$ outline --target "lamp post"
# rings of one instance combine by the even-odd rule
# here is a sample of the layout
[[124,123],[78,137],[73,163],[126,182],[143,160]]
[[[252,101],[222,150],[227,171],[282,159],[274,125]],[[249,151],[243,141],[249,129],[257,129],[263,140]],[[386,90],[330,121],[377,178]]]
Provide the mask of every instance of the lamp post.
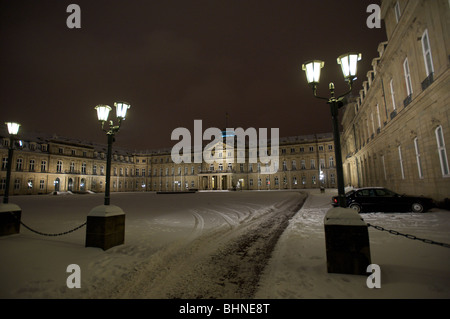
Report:
[[335,148],[336,166],[338,186],[338,205],[341,207],[346,207],[342,160],[341,154],[340,135],[339,137],[338,111],[343,105],[343,98],[350,93],[352,89],[352,84],[355,78],[356,80],[357,63],[361,58],[361,54],[355,53],[349,53],[340,56],[337,60],[337,63],[341,65],[343,75],[349,86],[349,90],[337,98],[335,95],[335,88],[333,83],[329,83],[330,97],[328,98],[322,97],[317,95],[317,87],[319,83],[321,70],[324,65],[324,61],[316,60],[308,61],[302,65],[302,70],[305,71],[308,84],[312,87],[314,96],[317,98],[326,100],[330,107],[332,119],[334,140]]
[[6,122],[5,124],[7,125],[10,138],[10,142],[8,150],[7,172],[5,190],[3,201],[4,204],[8,204],[9,198],[9,190],[11,175],[12,164],[14,147],[15,140],[15,136],[17,135],[19,130],[20,124],[13,122]]
[[[130,107],[130,104],[126,102],[115,102],[117,123],[112,120],[108,121],[109,112],[111,111],[111,107],[107,105],[97,105],[95,108],[97,112],[98,119],[101,123],[102,129],[106,132],[108,139],[107,162],[104,205],[97,206],[90,211],[87,218],[86,241],[86,247],[97,247],[106,250],[110,248],[124,243],[125,233],[125,214],[121,208],[114,205],[110,205],[110,180],[111,166],[112,146],[115,134],[119,131],[122,121],[125,119],[127,111]],[[105,128],[105,122],[109,124]]]
[[20,233],[21,215],[22,209],[17,205],[9,203],[9,189],[11,177],[12,164],[14,147],[15,142],[15,138],[19,130],[20,124],[13,122],[6,122],[8,129],[10,140],[8,151],[7,172],[6,179],[5,191],[3,201],[0,205],[0,236],[15,234]]
[[98,105],[95,107],[97,114],[98,120],[101,122],[102,130],[106,131],[108,144],[107,153],[107,166],[106,173],[105,190],[105,194],[104,205],[110,205],[110,182],[111,168],[112,146],[114,139],[115,134],[119,131],[122,121],[125,120],[126,115],[127,111],[130,107],[130,104],[126,102],[115,102],[117,123],[115,124],[111,119],[109,122],[109,127],[105,129],[105,124],[108,120],[109,112],[111,111],[111,107],[107,105]]

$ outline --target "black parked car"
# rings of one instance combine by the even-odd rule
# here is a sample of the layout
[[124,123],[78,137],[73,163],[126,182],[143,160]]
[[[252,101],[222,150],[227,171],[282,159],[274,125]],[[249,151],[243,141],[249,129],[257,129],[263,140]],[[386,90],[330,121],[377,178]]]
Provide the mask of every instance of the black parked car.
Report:
[[[354,209],[359,213],[364,212],[412,212],[419,213],[427,211],[429,208],[433,207],[432,199],[419,196],[414,196],[400,195],[388,189],[380,187],[368,187],[366,188],[362,188],[351,190],[345,194],[347,207]],[[338,206],[337,196],[332,197],[332,206]]]

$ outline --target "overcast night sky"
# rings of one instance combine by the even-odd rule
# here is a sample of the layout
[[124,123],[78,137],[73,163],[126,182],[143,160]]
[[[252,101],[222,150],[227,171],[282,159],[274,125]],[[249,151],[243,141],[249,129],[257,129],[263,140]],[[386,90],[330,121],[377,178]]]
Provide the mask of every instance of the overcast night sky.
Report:
[[[118,100],[129,101],[132,106],[116,140],[116,145],[141,150],[170,147],[177,142],[169,140],[173,129],[184,126],[193,132],[193,119],[203,119],[203,128],[225,126],[225,113],[229,113],[228,127],[280,128],[280,136],[287,136],[331,132],[331,116],[325,101],[313,98],[300,65],[311,58],[325,60],[319,93],[328,97],[328,82],[334,82],[338,94],[348,89],[335,59],[345,52],[361,52],[363,59],[359,64],[358,77],[353,92],[357,94],[377,53],[377,45],[386,39],[385,29],[370,29],[366,26],[367,6],[381,1],[369,0],[165,0],[142,0],[36,1],[0,0],[0,120],[20,122],[22,131],[35,131],[106,143],[106,137],[100,128],[94,108],[97,104],[112,104]],[[81,29],[69,29],[66,24],[67,5],[77,3],[81,9]]]

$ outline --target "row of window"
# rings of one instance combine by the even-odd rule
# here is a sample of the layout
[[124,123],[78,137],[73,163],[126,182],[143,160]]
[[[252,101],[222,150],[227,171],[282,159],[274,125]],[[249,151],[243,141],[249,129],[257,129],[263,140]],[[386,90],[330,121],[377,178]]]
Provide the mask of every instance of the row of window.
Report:
[[[440,164],[441,172],[443,177],[450,177],[450,173],[444,138],[443,130],[441,126],[438,126],[435,131],[437,144],[437,151],[439,155]],[[417,172],[419,179],[424,179],[424,174],[421,155],[420,148],[419,138],[417,136],[413,141],[417,168]],[[401,178],[405,180],[405,169],[403,151],[401,144],[397,147],[399,164]],[[384,178],[386,181],[388,177],[386,169],[384,156],[381,156],[381,160],[384,174]]]
[[[370,116],[366,116],[365,123],[359,127],[360,132],[359,137],[359,145],[365,145],[375,134],[380,132],[382,126],[381,123],[381,116],[379,104],[377,102],[375,110],[375,116],[373,111],[370,111]],[[422,83],[422,88],[424,89],[433,82],[433,78],[434,70],[428,33],[427,28],[423,34],[421,39],[423,56],[425,65],[426,74],[426,78]],[[403,102],[405,108],[412,100],[413,88],[409,62],[407,56],[403,62],[403,74],[407,95]],[[396,91],[395,90],[394,80],[392,77],[389,82],[390,99],[392,107],[392,111],[388,117],[388,112],[386,109],[386,118],[389,117],[392,119],[396,116],[398,111]],[[355,113],[358,112],[360,101],[359,99],[355,106]]]

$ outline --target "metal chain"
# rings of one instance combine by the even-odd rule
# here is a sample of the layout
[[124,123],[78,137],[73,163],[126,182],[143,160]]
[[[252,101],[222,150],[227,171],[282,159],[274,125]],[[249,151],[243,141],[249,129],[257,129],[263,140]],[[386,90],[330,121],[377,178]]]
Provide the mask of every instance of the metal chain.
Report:
[[400,233],[400,232],[393,230],[386,229],[380,226],[372,225],[369,223],[366,224],[370,227],[376,228],[375,229],[388,232],[395,235],[403,236],[409,239],[417,240],[421,241],[425,243],[437,245],[448,248],[450,248],[450,244],[442,243],[427,239],[419,238],[413,235]]
[[[73,232],[83,227],[87,224],[87,221],[71,230],[60,233],[56,233],[52,234],[39,232],[40,231],[35,230],[28,226],[20,220],[20,224],[22,225],[29,230],[40,235],[47,236],[52,236],[52,237],[56,236],[60,236],[68,234]],[[14,217],[15,218],[17,219],[17,215],[16,217],[15,214],[11,213]]]

